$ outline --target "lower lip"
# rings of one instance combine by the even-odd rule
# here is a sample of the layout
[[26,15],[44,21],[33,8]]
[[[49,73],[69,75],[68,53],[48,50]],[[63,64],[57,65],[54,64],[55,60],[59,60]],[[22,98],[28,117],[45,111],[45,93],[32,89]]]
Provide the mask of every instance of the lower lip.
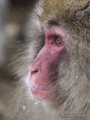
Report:
[[50,99],[53,94],[53,91],[52,90],[44,89],[40,89],[33,87],[31,87],[31,91],[32,95],[37,99],[41,99],[39,100],[44,99]]

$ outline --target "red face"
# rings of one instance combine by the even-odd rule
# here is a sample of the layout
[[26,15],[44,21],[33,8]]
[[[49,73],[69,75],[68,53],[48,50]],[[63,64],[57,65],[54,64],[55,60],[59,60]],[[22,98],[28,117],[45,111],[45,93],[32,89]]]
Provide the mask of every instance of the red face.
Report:
[[54,82],[56,79],[54,75],[55,72],[57,67],[58,67],[58,64],[60,64],[60,60],[66,52],[65,41],[65,36],[64,31],[57,26],[53,26],[53,27],[48,29],[44,29],[45,35],[46,41],[45,39],[45,44],[39,53],[34,61],[30,67],[29,74],[29,83],[31,87],[31,91],[33,96],[38,99],[49,99],[52,95],[53,97],[54,92],[53,90]]

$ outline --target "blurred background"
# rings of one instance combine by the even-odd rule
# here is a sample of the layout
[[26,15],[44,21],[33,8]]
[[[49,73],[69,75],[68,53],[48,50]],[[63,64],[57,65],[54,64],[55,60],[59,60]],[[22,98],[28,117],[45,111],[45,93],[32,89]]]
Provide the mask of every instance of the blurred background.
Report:
[[[37,2],[37,0],[0,0],[0,119],[2,119],[3,115],[8,116],[11,112],[11,110],[9,105],[10,101],[9,97],[14,93],[12,93],[12,89],[14,78],[9,68],[8,67],[8,61],[10,61],[11,57],[10,51],[11,52],[13,53],[12,48],[16,46],[15,43],[17,41],[20,39],[20,43],[22,42],[22,38],[21,40],[20,37],[24,28],[26,22],[30,13],[35,5],[35,2]],[[8,68],[9,70],[7,70]]]
[[14,43],[15,40],[17,40],[21,33],[28,17],[28,15],[32,10],[35,4],[35,2],[38,0],[0,0],[0,67],[1,69],[4,64],[5,64],[5,60],[6,61],[8,56],[7,52],[7,48]]

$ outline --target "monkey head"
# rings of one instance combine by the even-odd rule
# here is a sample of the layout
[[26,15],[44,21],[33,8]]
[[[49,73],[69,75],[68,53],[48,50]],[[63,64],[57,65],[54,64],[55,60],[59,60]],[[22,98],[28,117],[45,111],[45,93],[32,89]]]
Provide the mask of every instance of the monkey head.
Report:
[[22,63],[20,60],[21,69],[22,67],[21,72],[19,69],[19,74],[23,74],[21,75],[27,77],[27,82],[32,95],[35,99],[42,100],[53,100],[57,105],[58,106],[62,105],[64,107],[62,108],[76,109],[80,110],[85,108],[86,104],[89,100],[88,98],[89,94],[90,86],[89,88],[90,72],[90,67],[89,69],[90,63],[90,4],[89,0],[70,0],[72,1],[64,0],[44,0],[46,1],[41,1],[35,8],[34,12],[30,17],[26,26],[25,33],[25,40],[24,44],[25,48],[23,53],[24,57],[20,58],[21,61],[22,58]]

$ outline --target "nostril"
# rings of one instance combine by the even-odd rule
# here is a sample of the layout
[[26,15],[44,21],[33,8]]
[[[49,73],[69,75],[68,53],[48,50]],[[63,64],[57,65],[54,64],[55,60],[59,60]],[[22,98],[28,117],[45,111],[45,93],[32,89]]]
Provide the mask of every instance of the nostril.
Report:
[[38,72],[38,68],[37,68],[33,70],[32,73],[37,73]]
[[38,72],[38,68],[35,68],[37,69],[33,72],[37,73]]

